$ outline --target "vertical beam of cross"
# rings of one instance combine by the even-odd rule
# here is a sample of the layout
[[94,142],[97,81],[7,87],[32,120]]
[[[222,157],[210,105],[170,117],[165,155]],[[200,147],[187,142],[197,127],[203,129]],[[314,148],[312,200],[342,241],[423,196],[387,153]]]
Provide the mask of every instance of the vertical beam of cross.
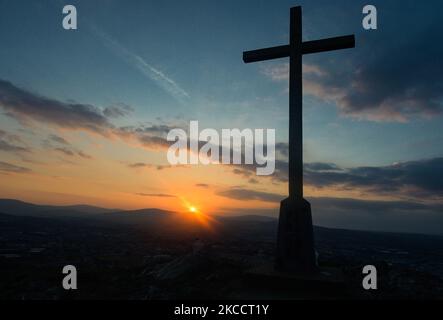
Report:
[[293,200],[301,200],[303,197],[303,134],[302,119],[303,115],[302,108],[302,98],[303,94],[302,81],[302,28],[301,7],[293,7],[290,11],[290,44],[289,83],[289,171],[289,197]]

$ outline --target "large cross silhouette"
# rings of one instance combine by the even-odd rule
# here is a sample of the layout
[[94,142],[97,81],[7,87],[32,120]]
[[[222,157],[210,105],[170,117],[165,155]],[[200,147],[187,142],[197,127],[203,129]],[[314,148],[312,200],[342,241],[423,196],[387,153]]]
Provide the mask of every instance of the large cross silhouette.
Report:
[[305,42],[302,41],[302,15],[301,7],[297,6],[290,9],[290,40],[289,45],[285,45],[245,52],[243,54],[243,61],[247,63],[290,57],[289,70],[289,198],[283,201],[280,208],[279,231],[277,245],[277,255],[276,268],[292,271],[296,270],[311,271],[315,269],[315,257],[313,239],[312,220],[309,203],[303,199],[303,180],[302,97],[303,93],[302,82],[302,55],[356,47],[354,35],[345,36]]

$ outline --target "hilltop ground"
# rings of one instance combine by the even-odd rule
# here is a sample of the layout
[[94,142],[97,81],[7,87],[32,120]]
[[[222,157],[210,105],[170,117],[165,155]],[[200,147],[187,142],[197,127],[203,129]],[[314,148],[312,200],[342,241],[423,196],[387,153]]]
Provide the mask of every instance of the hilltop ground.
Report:
[[[436,236],[382,233],[331,229],[315,227],[315,237],[320,265],[340,269],[344,276],[343,288],[339,291],[319,291],[314,287],[309,290],[292,287],[273,286],[250,276],[250,270],[262,265],[272,264],[276,226],[276,219],[250,216],[245,217],[219,218],[211,222],[210,228],[185,220],[180,215],[151,209],[130,213],[106,211],[84,207],[42,208],[24,204],[4,206],[0,203],[0,278],[0,299],[174,299],[178,298],[207,299],[225,298],[240,299],[289,299],[320,298],[337,299],[342,298],[375,299],[406,298],[418,299],[443,297],[443,238]],[[379,290],[371,292],[362,289],[362,267],[368,264],[377,266],[379,278]],[[61,286],[63,265],[75,265],[78,272],[78,290],[67,292]]]

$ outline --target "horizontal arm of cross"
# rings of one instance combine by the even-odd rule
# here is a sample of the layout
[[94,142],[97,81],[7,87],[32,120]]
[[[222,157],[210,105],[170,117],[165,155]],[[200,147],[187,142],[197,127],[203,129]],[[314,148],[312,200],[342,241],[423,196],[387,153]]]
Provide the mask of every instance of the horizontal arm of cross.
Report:
[[[353,34],[348,36],[344,36],[332,38],[311,41],[303,42],[302,45],[302,54],[309,54],[328,51],[351,48],[355,48],[355,38]],[[283,45],[274,47],[243,52],[243,60],[245,63],[249,63],[268,60],[282,58],[290,56],[290,45]]]
[[321,52],[338,50],[342,49],[355,48],[355,35],[349,35],[347,36],[343,36],[305,42],[302,43],[302,54],[309,54]]
[[283,46],[278,46],[269,48],[261,49],[250,51],[243,52],[243,60],[245,63],[249,63],[268,60],[276,59],[281,58],[288,57],[290,53],[290,46],[288,45],[281,45]]

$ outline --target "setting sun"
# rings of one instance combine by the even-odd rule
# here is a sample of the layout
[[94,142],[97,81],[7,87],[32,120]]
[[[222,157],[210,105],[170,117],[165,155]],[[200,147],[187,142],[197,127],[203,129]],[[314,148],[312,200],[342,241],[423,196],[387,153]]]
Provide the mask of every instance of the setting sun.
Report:
[[189,209],[190,212],[195,213],[197,212],[197,208],[193,206],[190,206]]

